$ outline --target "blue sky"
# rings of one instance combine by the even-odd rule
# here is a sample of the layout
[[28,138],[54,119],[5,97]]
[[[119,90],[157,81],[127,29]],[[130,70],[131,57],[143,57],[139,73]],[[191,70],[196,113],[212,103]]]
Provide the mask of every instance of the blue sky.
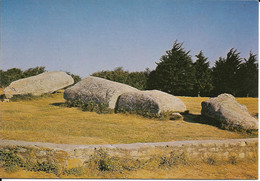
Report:
[[227,52],[232,48],[238,49],[242,58],[247,58],[250,51],[258,55],[258,1],[237,1],[161,0],[1,0],[1,62],[0,67],[5,70],[14,67],[25,69],[37,66],[45,66],[48,71],[61,70],[77,74],[83,77],[100,70],[112,70],[116,67],[121,66],[130,71],[143,71],[146,67],[154,69],[161,56],[172,47],[174,41],[184,42],[183,47],[187,50],[191,50],[192,58],[202,50],[212,65],[220,56],[225,57]]

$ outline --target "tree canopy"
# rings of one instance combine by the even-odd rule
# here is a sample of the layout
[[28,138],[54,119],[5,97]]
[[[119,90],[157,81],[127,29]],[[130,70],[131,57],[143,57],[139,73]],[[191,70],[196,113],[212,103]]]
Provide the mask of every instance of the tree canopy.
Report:
[[156,89],[175,95],[194,95],[193,89],[195,80],[195,71],[189,51],[185,51],[182,47],[183,43],[179,43],[175,41],[171,50],[166,51],[166,54],[161,57],[159,61],[155,70],[150,75],[148,79],[148,89]]
[[122,83],[127,84],[141,90],[145,90],[146,88],[147,80],[148,74],[149,76],[150,71],[148,68],[144,71],[136,72],[131,72],[125,71],[122,67],[118,67],[111,71],[101,71],[93,73],[92,76],[100,77],[103,78],[114,81]]
[[194,89],[193,91],[197,93],[198,96],[203,95],[203,96],[208,95],[211,91],[213,87],[212,82],[212,74],[211,70],[209,66],[209,62],[208,62],[206,57],[204,56],[202,51],[201,50],[197,56],[196,54],[196,58],[197,58],[193,65],[195,70],[195,80]]
[[[141,90],[147,90],[155,89],[179,96],[216,96],[222,93],[229,93],[235,96],[247,96],[258,97],[258,64],[257,55],[250,52],[249,57],[244,59],[240,57],[240,52],[233,48],[229,50],[225,57],[219,57],[219,59],[215,61],[215,65],[211,68],[208,59],[201,50],[196,56],[195,62],[193,62],[189,51],[186,51],[183,47],[183,43],[179,43],[175,41],[171,49],[167,51],[159,60],[155,69],[151,71],[147,68],[143,71],[130,72],[123,69],[123,67],[117,67],[113,70],[104,70],[93,73],[92,75],[114,81],[127,84]],[[45,72],[45,67],[38,66],[24,71],[18,68],[11,68],[6,71],[0,70],[0,86],[5,87],[15,80],[32,76]],[[73,77],[75,84],[81,80],[80,76],[66,72]]]
[[221,57],[215,62],[215,66],[213,68],[213,74],[214,94],[217,95],[223,93],[229,93],[235,96],[238,94],[240,86],[239,85],[240,82],[239,77],[239,71],[242,61],[241,63],[240,53],[235,50],[232,48],[227,54],[226,58]]

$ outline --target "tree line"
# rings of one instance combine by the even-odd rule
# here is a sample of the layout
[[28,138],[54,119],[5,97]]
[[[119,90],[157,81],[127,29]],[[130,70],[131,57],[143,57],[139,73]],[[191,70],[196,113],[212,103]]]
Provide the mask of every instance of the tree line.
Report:
[[[10,85],[10,83],[16,80],[33,76],[46,72],[45,67],[41,66],[37,66],[37,67],[26,69],[28,70],[22,71],[21,69],[17,68],[13,68],[9,69],[6,71],[0,70],[0,87],[6,87]],[[80,76],[72,74],[68,72],[66,73],[70,75],[71,75],[74,80],[74,84],[80,81],[81,80]]]
[[[92,74],[94,76],[99,77],[129,85],[141,90],[148,90],[155,89],[179,96],[216,96],[222,93],[229,93],[238,97],[258,97],[258,65],[257,56],[250,52],[248,58],[241,58],[239,52],[233,48],[227,53],[226,57],[219,57],[219,59],[215,61],[215,65],[210,68],[208,59],[201,50],[196,56],[196,60],[193,62],[189,51],[187,51],[182,47],[184,43],[179,43],[175,41],[171,49],[167,51],[165,55],[162,55],[155,69],[151,71],[147,68],[143,71],[130,72],[125,70],[121,67],[118,67],[111,71],[99,71]],[[46,72],[45,67],[39,66],[23,71],[17,68],[8,69],[7,71],[0,70],[0,87],[6,87],[12,82],[19,79],[37,75],[41,73]],[[74,78],[74,84],[81,80],[80,76],[66,72]]]
[[104,78],[108,80],[110,80],[122,83],[127,84],[138,89],[143,90],[147,89],[147,81],[149,77],[150,71],[148,68],[144,71],[138,71],[134,72],[124,71],[122,67],[118,67],[111,71],[99,71],[92,74],[92,76],[94,76]]
[[179,96],[216,96],[222,93],[229,93],[235,96],[242,97],[248,96],[253,97],[258,97],[258,64],[256,55],[255,55],[250,52],[248,58],[241,58],[239,52],[233,48],[227,53],[226,57],[219,57],[219,59],[215,61],[215,65],[211,68],[207,57],[206,58],[201,50],[196,56],[196,60],[193,62],[189,51],[184,50],[183,43],[179,43],[175,41],[171,50],[166,51],[166,54],[162,56],[156,66],[155,70],[151,71],[147,68],[145,71],[137,72],[132,72],[124,71],[122,67],[117,68],[112,71],[101,71],[93,73],[92,75],[127,84],[142,90],[148,90],[155,89]]

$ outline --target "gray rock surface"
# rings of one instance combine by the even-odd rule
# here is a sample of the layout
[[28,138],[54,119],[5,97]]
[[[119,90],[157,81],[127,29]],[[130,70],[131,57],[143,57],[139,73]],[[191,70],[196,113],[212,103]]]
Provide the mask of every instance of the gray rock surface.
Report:
[[252,143],[258,143],[258,138],[249,138],[245,139],[235,139],[213,140],[194,140],[174,141],[166,142],[144,143],[139,143],[121,144],[117,144],[95,145],[83,145],[61,144],[50,143],[38,142],[21,141],[11,140],[0,140],[0,147],[4,147],[8,146],[13,147],[19,146],[20,147],[30,147],[40,149],[51,149],[69,151],[73,151],[79,149],[91,149],[96,150],[101,148],[116,149],[121,149],[132,150],[141,149],[149,147],[178,147],[194,145],[209,145],[209,144],[221,147],[223,144],[232,145],[237,145],[235,144],[243,145],[241,144],[246,145]]
[[97,77],[91,76],[88,77],[82,80],[73,86],[65,90],[64,94],[64,98],[68,101],[81,101],[85,103],[87,103],[92,100],[93,101],[97,103],[103,103],[107,104],[109,108],[114,109],[118,98],[120,95],[126,92],[135,92],[139,90],[137,89],[132,87],[124,84],[112,81]]
[[54,72],[47,72],[34,76],[22,79],[17,80],[13,82],[7,87],[4,89],[4,93],[6,97],[6,98],[10,98],[14,95],[16,95],[31,94],[36,96],[41,95],[45,93],[51,93],[68,86],[73,84],[74,82],[73,78],[64,72],[56,71]]
[[222,94],[215,98],[211,98],[208,100],[201,103],[202,107],[201,114],[206,117],[209,118],[213,118],[214,120],[229,126],[229,127],[237,129],[251,130],[255,130],[258,129],[258,121],[250,115],[246,107],[246,106],[239,104],[233,96],[229,94]]
[[155,90],[150,90],[148,91],[128,92],[121,95],[118,100],[117,109],[120,110],[132,111],[141,110],[152,113],[154,113],[158,114],[162,112],[168,112],[166,111],[177,112],[184,112],[186,109],[186,107],[182,101],[178,98],[170,94],[161,91]]

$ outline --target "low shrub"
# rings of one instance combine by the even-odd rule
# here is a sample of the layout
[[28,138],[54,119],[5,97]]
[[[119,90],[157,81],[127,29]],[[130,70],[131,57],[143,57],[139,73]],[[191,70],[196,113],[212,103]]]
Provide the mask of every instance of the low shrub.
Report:
[[23,167],[24,165],[24,164],[20,157],[18,157],[15,153],[15,151],[10,151],[0,150],[0,166],[5,168],[5,170],[9,172],[16,171],[19,167]]
[[205,159],[207,160],[205,160],[207,164],[212,165],[216,165],[217,161],[215,155],[210,155]]
[[116,113],[133,114],[141,115],[142,116],[146,118],[152,119],[165,120],[169,120],[170,118],[170,116],[172,112],[168,111],[166,112],[162,112],[158,114],[159,113],[152,113],[152,112],[140,109],[132,110],[128,110],[120,108],[121,109],[116,109]]
[[171,167],[176,166],[182,164],[182,165],[186,165],[188,163],[187,160],[186,156],[185,156],[184,152],[180,154],[175,153],[177,152],[172,151],[169,156],[163,156],[160,158],[160,162],[159,166],[162,167]]
[[56,165],[49,162],[40,162],[42,163],[38,162],[34,163],[30,162],[26,162],[25,164],[25,168],[29,171],[36,171],[34,172],[42,171],[48,173],[53,173],[57,175],[58,171],[58,169]]
[[70,168],[72,169],[65,170],[63,174],[69,175],[80,176],[84,174],[85,172],[85,168],[83,167],[76,167],[74,168]]
[[103,103],[96,103],[96,102],[92,100],[86,103],[82,102],[84,101],[79,100],[75,100],[73,101],[66,101],[65,105],[68,107],[78,107],[83,111],[95,112],[99,114],[111,114],[115,111],[113,109],[109,108],[107,104]]
[[229,155],[228,162],[234,165],[237,163],[237,157],[233,155],[231,155],[230,157]]
[[94,169],[100,171],[125,171],[123,170],[129,171],[136,170],[142,166],[142,163],[137,159],[129,159],[116,157],[112,157],[107,154],[104,150],[100,149],[99,149],[91,156],[89,161],[86,162],[86,166],[91,169]]
[[30,161],[25,162],[18,156],[16,155],[16,151],[14,150],[9,151],[1,150],[0,151],[0,166],[4,168],[5,168],[6,171],[11,172],[16,171],[20,168],[19,167],[25,168],[26,170],[38,172],[36,171],[42,171],[48,173],[52,173],[56,174],[58,173],[58,169],[57,166],[51,163],[47,162],[41,162],[43,163],[35,162],[37,163],[29,162]]

